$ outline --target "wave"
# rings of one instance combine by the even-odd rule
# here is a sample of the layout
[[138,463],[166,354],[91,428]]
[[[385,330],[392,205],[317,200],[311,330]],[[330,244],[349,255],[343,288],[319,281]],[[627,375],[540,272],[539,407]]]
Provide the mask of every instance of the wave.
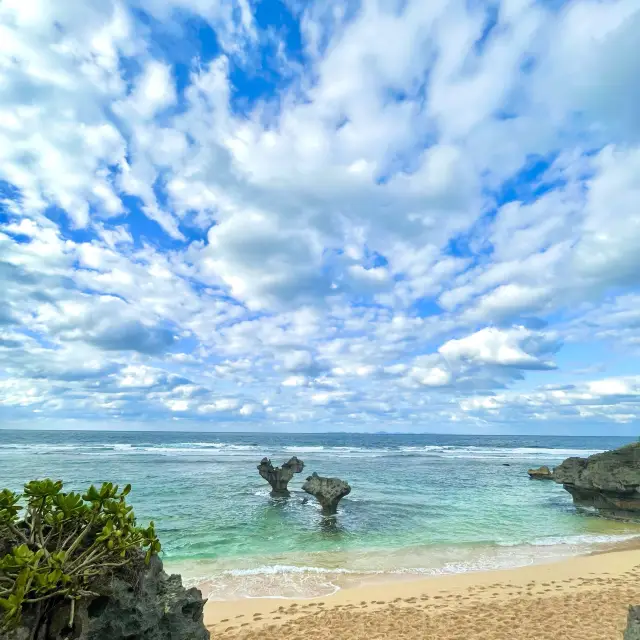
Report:
[[75,455],[150,455],[173,456],[225,456],[262,455],[268,452],[273,458],[290,453],[344,458],[413,457],[417,456],[426,457],[462,459],[497,459],[510,460],[562,459],[572,456],[587,456],[602,452],[602,449],[559,448],[541,447],[490,447],[475,445],[437,445],[386,447],[370,447],[315,445],[295,445],[275,446],[198,441],[171,444],[129,443],[25,444],[0,444],[0,454],[47,454],[71,452]]
[[603,449],[581,449],[526,447],[515,447],[509,448],[503,447],[461,446],[446,446],[442,447],[433,445],[422,447],[411,446],[399,448],[399,452],[417,455],[452,458],[471,459],[495,459],[499,458],[510,459],[535,459],[543,457],[564,458],[572,456],[589,456],[603,451]]
[[[216,570],[216,563],[211,563],[209,572],[201,563],[186,565],[178,562],[170,569],[179,571],[189,586],[199,586],[211,599],[224,600],[237,597],[248,598],[302,598],[324,596],[334,593],[343,587],[353,586],[376,577],[383,579],[413,575],[423,577],[506,569],[554,561],[588,552],[599,545],[617,543],[640,537],[638,534],[604,535],[595,534],[545,538],[524,543],[499,543],[466,548],[454,547],[420,551],[412,548],[403,554],[401,549],[391,550],[386,554],[381,550],[368,552],[370,569],[363,566],[340,567],[314,566],[313,561],[299,564],[281,563],[258,563],[254,566]],[[381,558],[386,562],[397,560],[399,566],[378,566]],[[415,562],[415,566],[406,566],[407,560]],[[313,553],[307,559],[313,558]]]
[[583,534],[580,535],[554,536],[527,541],[497,542],[497,546],[506,547],[524,547],[528,546],[539,547],[546,547],[567,545],[568,546],[591,546],[605,544],[614,544],[640,538],[640,534]]
[[381,571],[359,571],[342,568],[332,568],[309,566],[287,565],[265,565],[259,567],[243,569],[231,569],[220,572],[220,575],[241,576],[267,575],[282,574],[306,574],[310,573],[319,574],[343,574],[384,573]]

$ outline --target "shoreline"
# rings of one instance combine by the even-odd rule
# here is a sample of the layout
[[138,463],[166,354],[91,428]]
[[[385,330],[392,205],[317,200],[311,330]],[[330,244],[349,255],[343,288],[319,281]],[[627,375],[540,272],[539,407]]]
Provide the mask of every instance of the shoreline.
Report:
[[[591,551],[586,555],[569,557],[551,562],[498,570],[482,571],[385,581],[344,588],[329,596],[304,599],[247,598],[238,600],[208,601],[205,607],[205,623],[215,638],[251,638],[259,632],[261,638],[277,638],[285,633],[306,638],[372,638],[376,630],[385,628],[384,638],[430,637],[427,630],[440,640],[451,638],[479,638],[497,640],[509,629],[504,638],[545,638],[546,620],[556,619],[567,627],[562,634],[555,627],[547,638],[612,640],[620,637],[626,623],[626,612],[629,605],[640,604],[640,538]],[[472,615],[483,617],[483,612],[494,612],[479,626],[472,626]],[[514,632],[523,619],[527,619],[531,631]],[[519,618],[510,612],[522,610]],[[594,631],[585,631],[585,624]]]
[[180,574],[185,585],[198,587],[205,598],[213,602],[232,602],[258,599],[287,602],[304,601],[333,596],[338,592],[363,586],[412,582],[431,578],[498,571],[558,562],[567,559],[616,550],[640,548],[640,529],[622,534],[567,537],[562,541],[552,537],[545,541],[516,544],[421,545],[412,547],[356,549],[347,550],[301,553],[285,553],[274,556],[253,557],[247,556],[246,560],[233,562],[228,559],[177,561],[165,560],[167,571]]

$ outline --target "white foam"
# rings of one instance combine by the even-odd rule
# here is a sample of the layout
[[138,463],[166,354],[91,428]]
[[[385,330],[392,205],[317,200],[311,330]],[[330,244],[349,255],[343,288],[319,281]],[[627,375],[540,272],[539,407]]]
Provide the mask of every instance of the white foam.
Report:
[[33,444],[0,444],[0,450],[5,450],[8,452],[14,451],[18,453],[51,452],[73,451],[77,450],[78,446],[73,444],[65,445]]
[[551,546],[568,545],[577,546],[605,544],[622,542],[640,537],[640,534],[613,534],[609,535],[603,534],[584,534],[582,535],[577,535],[542,538],[526,543],[532,546]]
[[383,573],[382,571],[364,572],[351,570],[343,568],[330,568],[309,566],[287,565],[266,565],[258,567],[243,569],[232,569],[221,572],[221,575],[240,576],[270,575],[279,574],[348,574],[371,573]]
[[[379,568],[375,566],[381,555],[372,552],[371,559],[372,568],[340,567],[288,564],[262,564],[257,566],[216,571],[214,563],[210,573],[203,575],[202,566],[178,567],[188,585],[199,586],[214,599],[225,600],[231,597],[256,598],[298,598],[324,596],[339,590],[339,583],[375,576],[435,576],[511,568],[549,562],[590,550],[594,545],[619,542],[640,537],[636,534],[602,535],[583,535],[543,538],[527,542],[505,543],[478,548],[452,549],[445,550],[434,548],[433,552],[421,554],[410,552],[403,560],[423,558],[428,566],[403,566]],[[457,559],[449,560],[454,551]],[[398,564],[402,565],[403,559],[400,555]]]
[[508,448],[472,446],[438,446],[431,445],[423,447],[401,447],[399,451],[415,454],[423,453],[428,456],[468,459],[493,459],[497,458],[522,459],[528,459],[556,457],[563,459],[572,456],[586,457],[604,451],[591,449],[565,449],[522,447]]
[[[383,447],[368,448],[364,447],[317,445],[288,445],[283,447],[271,447],[271,457],[278,457],[278,451],[300,454],[311,454],[344,458],[377,458],[385,456],[400,457],[407,454],[456,459],[492,459],[515,460],[563,459],[570,456],[580,456],[584,457],[604,451],[597,449],[518,447],[508,448],[497,447],[444,445],[402,446],[397,448]],[[16,454],[25,453],[49,453],[73,451],[75,455],[137,455],[194,456],[211,455],[227,457],[241,457],[265,451],[266,447],[253,444],[241,444],[197,441],[172,444],[91,443],[83,444],[0,444],[0,452]]]

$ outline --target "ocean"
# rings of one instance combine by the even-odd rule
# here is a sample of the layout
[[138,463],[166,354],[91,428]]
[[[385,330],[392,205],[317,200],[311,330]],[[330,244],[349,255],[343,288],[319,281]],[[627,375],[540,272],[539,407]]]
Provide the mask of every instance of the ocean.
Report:
[[[553,482],[529,481],[526,471],[530,466],[556,465],[570,455],[584,456],[626,444],[630,439],[611,437],[485,436],[438,435],[133,432],[0,431],[0,488],[19,489],[28,479],[47,477],[64,480],[68,489],[81,490],[96,482],[132,483],[130,498],[140,522],[154,520],[163,544],[163,559],[168,570],[181,573],[187,584],[197,585],[213,600],[243,597],[308,597],[329,594],[346,585],[379,580],[521,566],[585,552],[639,535],[640,526],[607,520],[587,511],[575,509],[567,492]],[[301,484],[312,471],[348,480],[353,492],[341,502],[336,520],[323,519],[313,498],[304,504]],[[256,466],[265,455],[278,466],[294,454],[305,462],[305,470],[290,482],[290,499],[271,499],[268,485],[258,474]]]

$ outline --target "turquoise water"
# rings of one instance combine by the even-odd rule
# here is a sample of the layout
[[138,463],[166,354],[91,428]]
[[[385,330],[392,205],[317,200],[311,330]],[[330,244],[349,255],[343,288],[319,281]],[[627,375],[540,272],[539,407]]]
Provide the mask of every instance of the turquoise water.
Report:
[[[77,432],[0,432],[0,487],[19,488],[28,478],[49,476],[62,479],[74,490],[107,480],[134,486],[130,497],[140,521],[155,519],[163,543],[165,563],[214,598],[246,596],[301,596],[330,593],[340,586],[391,574],[400,576],[445,573],[530,564],[577,553],[639,533],[633,525],[608,521],[574,508],[567,493],[555,483],[529,481],[525,471],[531,466],[557,464],[570,455],[587,455],[629,442],[622,438],[564,437],[320,434],[256,434]],[[300,485],[312,471],[349,480],[353,492],[342,501],[336,523],[323,519],[313,500],[303,505]],[[291,499],[270,499],[268,486],[259,476],[255,467],[265,454],[279,465],[294,454],[305,461],[305,471],[290,482]]]

